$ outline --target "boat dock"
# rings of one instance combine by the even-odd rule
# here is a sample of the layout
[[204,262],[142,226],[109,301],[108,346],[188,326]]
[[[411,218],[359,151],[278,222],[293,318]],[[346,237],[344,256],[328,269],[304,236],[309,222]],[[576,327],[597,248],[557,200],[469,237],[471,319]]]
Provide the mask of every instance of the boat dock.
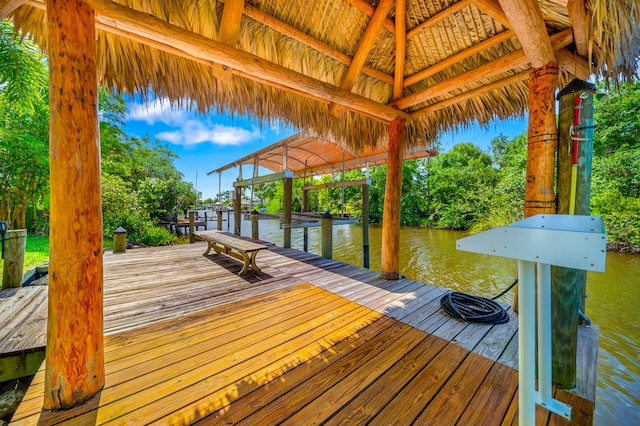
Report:
[[[449,317],[440,310],[439,299],[448,290],[407,279],[394,281],[382,280],[377,272],[304,252],[272,246],[260,252],[257,261],[263,272],[238,277],[241,262],[223,255],[202,256],[206,243],[138,249],[118,254],[104,254],[105,388],[88,402],[64,412],[43,411],[44,364],[37,373],[11,424],[144,424],[154,422],[162,424],[315,424],[518,424],[517,317],[509,307],[510,322],[503,325],[470,324]],[[42,349],[46,343],[46,286],[0,291],[0,315],[5,325],[0,336],[0,347],[5,354]],[[578,388],[571,392],[554,389],[555,398],[574,407],[572,423],[537,407],[536,424],[592,424],[595,396],[595,359],[597,355],[597,327],[579,330]]]

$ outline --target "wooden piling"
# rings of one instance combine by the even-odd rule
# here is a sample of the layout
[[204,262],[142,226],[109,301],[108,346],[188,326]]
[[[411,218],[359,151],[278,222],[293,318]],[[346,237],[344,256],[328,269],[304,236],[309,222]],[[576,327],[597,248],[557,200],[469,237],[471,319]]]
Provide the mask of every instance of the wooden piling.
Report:
[[[302,193],[302,211],[304,212],[308,212],[309,210],[309,197],[308,190],[304,189],[304,187],[303,186]],[[303,231],[303,250],[308,253],[308,228],[304,226]]]
[[292,203],[293,189],[292,178],[283,178],[284,188],[283,213],[283,248],[291,248],[291,232],[292,210]]
[[[590,190],[593,141],[593,128],[579,130],[575,129],[576,106],[580,108],[577,116],[581,119],[578,127],[591,127],[593,123],[593,94],[588,92],[595,90],[595,86],[590,83],[575,80],[559,93],[560,108],[559,123],[559,137],[557,179],[557,214],[570,214],[571,183],[573,166],[572,151],[573,142],[572,135],[578,136],[578,163],[575,187],[575,208],[573,214],[582,215],[590,215]],[[586,284],[586,271],[552,266],[551,270],[552,353],[552,375],[554,383],[560,388],[569,389],[574,388],[576,384],[577,337],[579,320],[578,310],[585,311]],[[583,99],[579,98],[582,93],[587,93]]]
[[218,210],[217,213],[217,230],[220,231],[222,230],[222,225],[223,219],[222,210]]
[[50,118],[50,254],[48,316],[44,393],[44,409],[67,409],[83,403],[97,393],[104,385],[103,312],[103,244],[100,171],[100,158],[96,61],[95,11],[83,1],[47,0],[48,56],[50,75],[49,102]]
[[252,239],[257,240],[259,237],[259,213],[255,209],[251,211],[251,223],[252,235]]
[[189,238],[191,244],[195,241],[194,233],[195,229],[195,212],[191,211],[189,213]]
[[235,190],[234,216],[234,234],[240,236],[241,234],[242,207],[242,187],[236,187]]
[[327,211],[322,215],[321,224],[321,249],[323,258],[332,259],[332,245],[333,217],[329,211]]
[[387,176],[383,215],[382,233],[381,278],[393,280],[399,279],[400,217],[402,182],[402,173],[403,159],[402,144],[405,119],[398,117],[391,122],[389,126]]
[[18,288],[22,286],[24,260],[26,245],[27,229],[19,229],[17,230],[7,230],[4,239],[4,248],[3,246],[4,261],[2,283],[2,289],[13,288]]
[[369,184],[367,183],[362,186],[362,206],[363,204],[362,213],[363,253],[363,265],[366,269],[370,267],[369,256]]

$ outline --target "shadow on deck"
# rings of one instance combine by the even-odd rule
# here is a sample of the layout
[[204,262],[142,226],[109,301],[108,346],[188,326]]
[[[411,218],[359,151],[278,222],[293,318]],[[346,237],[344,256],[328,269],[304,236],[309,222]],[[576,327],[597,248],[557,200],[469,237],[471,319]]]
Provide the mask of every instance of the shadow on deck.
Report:
[[[388,281],[379,279],[376,272],[302,252],[274,247],[259,254],[260,274],[237,277],[240,263],[223,255],[203,257],[204,244],[133,250],[123,254],[105,253],[105,387],[96,397],[79,407],[63,412],[42,411],[43,368],[39,371],[13,420],[17,424],[54,424],[69,421],[78,424],[124,423],[205,424],[316,424],[517,424],[517,322],[513,311],[509,324],[491,326],[465,323],[445,316],[439,309],[439,298],[447,290],[410,280]],[[573,405],[575,424],[592,424],[594,395],[584,392],[586,399],[568,392],[556,391],[556,398]],[[537,409],[537,424],[567,424],[564,420]]]

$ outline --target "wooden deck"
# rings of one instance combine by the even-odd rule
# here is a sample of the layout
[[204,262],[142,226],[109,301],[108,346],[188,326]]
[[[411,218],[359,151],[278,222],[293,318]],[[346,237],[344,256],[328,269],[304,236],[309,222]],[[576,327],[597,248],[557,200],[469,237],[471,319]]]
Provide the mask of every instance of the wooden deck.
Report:
[[[120,254],[105,253],[105,331],[106,385],[100,394],[82,406],[63,412],[42,411],[43,371],[39,371],[13,420],[14,424],[102,424],[141,424],[155,422],[166,424],[298,424],[517,424],[517,321],[512,311],[510,323],[498,326],[473,325],[449,318],[439,310],[439,297],[447,290],[405,279],[397,281],[380,280],[376,272],[292,250],[273,247],[258,254],[263,273],[237,277],[241,263],[225,256],[202,256],[204,244],[133,250]],[[586,380],[579,389],[583,397],[557,390],[556,397],[574,406],[574,424],[592,424],[595,374],[594,345],[583,363]],[[538,409],[537,424],[568,424],[562,419]]]

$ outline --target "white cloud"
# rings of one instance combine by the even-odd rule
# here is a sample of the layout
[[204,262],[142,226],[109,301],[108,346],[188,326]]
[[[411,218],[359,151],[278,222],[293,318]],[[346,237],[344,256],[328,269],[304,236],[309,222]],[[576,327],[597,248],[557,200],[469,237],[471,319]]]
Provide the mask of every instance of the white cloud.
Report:
[[177,124],[186,119],[187,114],[186,111],[172,107],[169,100],[166,98],[154,99],[143,104],[137,103],[130,104],[127,120],[144,121],[150,125],[160,122],[172,126]]
[[188,146],[204,143],[210,143],[222,146],[239,146],[250,142],[261,137],[260,130],[255,126],[250,130],[242,128],[207,122],[207,119],[192,112],[173,108],[167,98],[151,100],[143,104],[135,103],[129,106],[128,120],[143,121],[150,125],[161,123],[174,129],[160,132],[153,135],[159,139],[174,144]]

